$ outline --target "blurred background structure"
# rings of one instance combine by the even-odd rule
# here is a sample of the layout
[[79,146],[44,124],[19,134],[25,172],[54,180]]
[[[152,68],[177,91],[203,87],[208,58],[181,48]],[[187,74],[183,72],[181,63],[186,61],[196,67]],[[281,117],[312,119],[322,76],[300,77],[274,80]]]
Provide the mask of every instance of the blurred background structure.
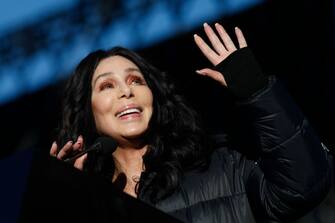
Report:
[[293,1],[285,0],[276,1],[264,0],[130,0],[48,0],[41,1],[23,0],[2,0],[0,4],[0,114],[1,132],[0,157],[5,161],[12,154],[31,148],[38,148],[48,151],[53,140],[59,117],[61,92],[64,82],[81,58],[95,49],[121,45],[138,51],[159,68],[168,72],[177,83],[180,90],[194,107],[202,114],[209,132],[214,133],[223,131],[229,133],[231,124],[230,120],[229,99],[217,85],[196,75],[195,70],[209,65],[193,42],[193,34],[198,33],[203,36],[202,25],[205,21],[209,23],[221,22],[232,35],[234,26],[242,28],[250,45],[266,73],[277,75],[287,86],[290,92],[310,121],[323,142],[333,151],[335,147],[334,127],[335,123],[335,68],[334,61],[335,44],[334,39],[335,5],[333,0],[297,0]]

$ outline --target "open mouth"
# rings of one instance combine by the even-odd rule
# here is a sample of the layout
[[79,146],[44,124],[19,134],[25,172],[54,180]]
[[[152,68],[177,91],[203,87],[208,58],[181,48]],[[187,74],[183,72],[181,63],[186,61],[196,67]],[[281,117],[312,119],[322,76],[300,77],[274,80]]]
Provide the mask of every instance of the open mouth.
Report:
[[142,111],[143,110],[137,107],[135,108],[129,108],[124,110],[117,113],[116,114],[115,116],[118,118],[119,118],[129,115],[137,114],[139,115]]

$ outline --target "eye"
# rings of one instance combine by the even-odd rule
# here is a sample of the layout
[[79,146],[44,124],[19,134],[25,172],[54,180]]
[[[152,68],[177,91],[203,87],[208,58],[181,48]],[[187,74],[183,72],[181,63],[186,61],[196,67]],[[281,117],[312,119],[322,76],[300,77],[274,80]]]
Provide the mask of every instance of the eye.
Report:
[[128,83],[128,84],[133,85],[145,85],[146,83],[145,81],[142,77],[132,76],[130,78],[129,76]]
[[105,82],[101,84],[99,88],[100,90],[100,91],[105,89],[114,88],[114,87],[113,83],[109,82]]

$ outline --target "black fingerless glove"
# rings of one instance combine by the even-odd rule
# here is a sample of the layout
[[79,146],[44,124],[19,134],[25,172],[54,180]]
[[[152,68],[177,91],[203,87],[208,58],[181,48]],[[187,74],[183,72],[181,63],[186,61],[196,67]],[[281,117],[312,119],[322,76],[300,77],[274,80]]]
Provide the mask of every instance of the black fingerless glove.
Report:
[[237,50],[230,55],[224,60],[213,68],[222,73],[226,81],[228,89],[236,98],[242,100],[251,97],[256,94],[267,86],[268,82],[268,77],[263,73],[252,52],[248,47],[247,47]]

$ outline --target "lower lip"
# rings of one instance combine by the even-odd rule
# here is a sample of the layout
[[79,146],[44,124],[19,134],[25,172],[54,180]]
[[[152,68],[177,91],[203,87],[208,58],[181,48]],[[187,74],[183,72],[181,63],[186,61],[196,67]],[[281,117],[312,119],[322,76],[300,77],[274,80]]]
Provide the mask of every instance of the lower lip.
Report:
[[131,114],[125,115],[120,117],[121,120],[129,120],[138,119],[142,116],[141,115],[140,113],[133,113],[135,114]]

